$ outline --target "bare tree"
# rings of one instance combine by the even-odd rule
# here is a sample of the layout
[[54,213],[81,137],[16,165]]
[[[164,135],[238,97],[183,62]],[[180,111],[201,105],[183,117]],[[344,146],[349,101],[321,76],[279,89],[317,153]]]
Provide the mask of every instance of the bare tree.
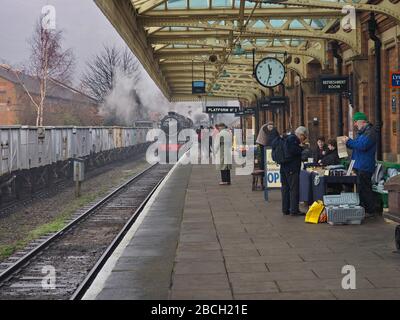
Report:
[[104,100],[114,88],[116,75],[118,71],[122,72],[125,76],[137,79],[139,75],[138,68],[139,70],[139,63],[132,53],[126,48],[123,50],[118,49],[114,46],[108,46],[104,45],[103,51],[97,55],[90,61],[87,62],[87,69],[82,78],[81,86],[87,93],[101,102],[104,102]]
[[43,126],[43,122],[45,101],[49,87],[49,82],[52,78],[62,82],[69,82],[71,76],[74,68],[75,59],[71,49],[63,50],[61,45],[63,32],[61,30],[45,29],[40,20],[36,23],[33,35],[29,42],[31,47],[31,53],[29,63],[26,72],[38,81],[39,87],[37,98],[34,93],[29,91],[23,80],[20,76],[19,72],[15,71],[15,74],[36,109],[37,116],[36,121],[36,126]]

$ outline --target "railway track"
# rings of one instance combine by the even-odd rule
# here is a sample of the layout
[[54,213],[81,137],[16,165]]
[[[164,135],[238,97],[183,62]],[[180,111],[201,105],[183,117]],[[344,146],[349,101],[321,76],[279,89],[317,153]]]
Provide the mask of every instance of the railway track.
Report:
[[[7,201],[5,204],[0,204],[0,216],[3,216],[11,214],[17,210],[30,205],[36,201],[40,201],[41,199],[45,199],[55,195],[69,187],[74,186],[74,182],[70,179],[62,179],[55,181],[51,188],[47,187],[43,187],[39,190],[25,198],[21,199],[15,199]],[[86,177],[86,181],[92,178],[105,173],[110,170],[114,167],[131,161],[136,161],[140,160],[144,153],[139,153],[136,157],[129,159],[119,160],[93,169],[85,173]]]
[[20,257],[13,257],[17,260],[0,273],[0,300],[27,300],[59,300],[78,299],[82,297],[101,268],[137,218],[150,197],[170,170],[172,166],[164,165],[154,165],[134,177],[97,203],[78,216],[74,217],[64,229],[47,239],[39,239],[36,246],[31,251]]

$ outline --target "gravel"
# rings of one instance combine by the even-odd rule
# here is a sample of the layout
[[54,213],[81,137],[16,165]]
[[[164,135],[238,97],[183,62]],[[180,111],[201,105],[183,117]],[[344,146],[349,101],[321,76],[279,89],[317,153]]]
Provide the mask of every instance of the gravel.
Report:
[[[0,249],[10,246],[20,246],[35,238],[38,230],[45,225],[64,218],[67,219],[73,215],[80,208],[85,206],[108,193],[109,191],[122,183],[149,166],[143,157],[130,162],[118,163],[114,165],[107,170],[89,179],[83,183],[81,191],[82,195],[79,199],[75,198],[75,191],[73,186],[69,186],[52,196],[35,200],[26,207],[19,208],[14,212],[0,217]],[[0,254],[0,261],[5,259]]]

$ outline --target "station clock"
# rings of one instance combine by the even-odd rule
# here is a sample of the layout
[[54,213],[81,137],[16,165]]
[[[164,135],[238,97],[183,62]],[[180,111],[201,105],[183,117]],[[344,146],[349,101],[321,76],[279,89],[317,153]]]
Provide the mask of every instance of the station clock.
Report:
[[255,69],[255,76],[257,81],[263,86],[268,88],[272,88],[277,86],[283,83],[284,79],[285,79],[286,71],[285,67],[281,61],[275,58],[268,57],[261,60],[257,65]]

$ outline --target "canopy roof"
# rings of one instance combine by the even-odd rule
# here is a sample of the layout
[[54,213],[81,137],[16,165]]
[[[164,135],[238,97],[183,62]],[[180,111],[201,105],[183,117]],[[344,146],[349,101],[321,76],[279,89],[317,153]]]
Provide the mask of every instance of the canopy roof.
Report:
[[255,63],[265,56],[274,56],[285,62],[288,68],[296,71],[300,76],[304,77],[306,64],[312,61],[319,62],[324,69],[327,61],[328,41],[336,41],[347,46],[354,55],[361,54],[361,32],[359,16],[352,18],[350,5],[357,11],[372,11],[389,16],[400,24],[400,12],[398,5],[388,0],[383,0],[377,4],[372,4],[378,1],[358,0],[273,0],[268,1],[254,0],[249,1],[239,0],[95,0],[98,5],[127,43],[165,95],[171,100],[193,100],[199,97],[191,94],[193,80],[203,80],[205,74],[208,96],[219,97],[253,99],[264,90],[253,77],[253,52],[255,52]]

